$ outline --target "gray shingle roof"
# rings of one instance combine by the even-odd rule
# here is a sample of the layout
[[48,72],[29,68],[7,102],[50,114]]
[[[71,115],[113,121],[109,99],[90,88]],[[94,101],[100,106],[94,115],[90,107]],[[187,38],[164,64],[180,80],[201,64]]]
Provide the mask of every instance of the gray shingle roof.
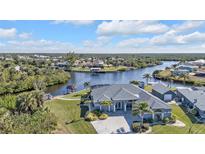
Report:
[[166,92],[170,91],[170,89],[164,85],[160,83],[157,83],[159,84],[156,84],[153,86],[153,90],[157,91],[158,93],[163,94],[168,93]]
[[102,102],[102,96],[107,96],[105,97],[106,99],[110,98],[110,100],[131,100],[146,101],[151,108],[154,109],[171,109],[169,105],[168,105],[163,101],[149,93],[142,89],[132,84],[112,84],[114,85],[110,85],[98,88],[93,89],[91,93],[92,98],[94,103],[98,103],[100,99]]
[[196,107],[203,111],[205,111],[205,92],[201,90],[197,90],[185,89],[178,89],[178,93],[179,92],[191,102],[194,103],[195,101],[196,100],[197,100],[195,104]]

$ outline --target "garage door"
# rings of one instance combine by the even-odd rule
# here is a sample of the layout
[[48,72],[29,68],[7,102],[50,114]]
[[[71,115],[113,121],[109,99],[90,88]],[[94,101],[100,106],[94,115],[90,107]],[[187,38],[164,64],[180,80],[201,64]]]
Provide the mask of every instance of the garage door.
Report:
[[171,101],[172,99],[172,95],[170,94],[165,94],[164,97],[164,101]]

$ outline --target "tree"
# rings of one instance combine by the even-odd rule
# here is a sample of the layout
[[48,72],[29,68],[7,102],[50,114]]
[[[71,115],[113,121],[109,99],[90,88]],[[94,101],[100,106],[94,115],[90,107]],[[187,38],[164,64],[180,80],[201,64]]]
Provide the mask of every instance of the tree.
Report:
[[78,58],[76,54],[73,52],[69,52],[66,56],[66,58],[65,58],[68,62],[71,67],[72,67],[75,62]]
[[35,90],[40,90],[45,91],[46,89],[46,83],[42,80],[38,79],[34,81],[33,84]]
[[143,78],[146,79],[146,83],[148,84],[149,79],[153,78],[152,77],[149,73],[147,73],[143,75]]
[[172,72],[169,78],[169,83],[170,89],[172,86],[173,81],[176,77]]
[[70,84],[72,85],[69,85],[66,87],[68,91],[69,90],[72,92],[76,91],[75,90],[75,85],[74,84]]
[[103,101],[100,103],[103,107],[104,106],[108,107],[109,112],[110,110],[110,106],[112,105],[112,101]]
[[42,107],[44,102],[44,99],[43,98],[45,93],[43,92],[45,91],[40,90],[36,90],[32,92],[33,94],[34,99],[36,100],[37,106],[38,107]]
[[37,106],[36,100],[31,92],[27,92],[29,93],[24,93],[20,94],[17,98],[17,109],[19,113],[23,112],[24,113],[29,113],[31,114],[36,110]]
[[149,107],[147,102],[143,101],[141,102],[135,102],[132,107],[132,113],[135,117],[135,115],[139,115],[141,118],[141,127],[143,125],[144,119],[144,113],[149,112],[151,112],[151,109]]
[[131,83],[129,84],[139,85],[139,81],[135,80],[133,80],[129,82]]
[[85,90],[86,88],[90,88],[90,82],[84,82],[84,86]]
[[183,79],[183,84],[185,85],[186,82],[189,78],[189,74],[187,73],[183,74],[182,73],[179,77]]

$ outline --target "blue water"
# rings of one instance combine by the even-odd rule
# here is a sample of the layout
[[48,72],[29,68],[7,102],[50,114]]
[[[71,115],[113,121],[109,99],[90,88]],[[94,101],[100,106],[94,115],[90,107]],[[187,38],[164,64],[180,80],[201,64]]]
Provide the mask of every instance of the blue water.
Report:
[[[167,61],[160,65],[154,66],[136,70],[132,70],[123,72],[103,73],[99,73],[96,75],[91,74],[93,73],[85,73],[75,72],[71,73],[71,79],[66,84],[49,87],[47,92],[51,93],[54,96],[58,95],[62,95],[66,93],[67,91],[66,87],[67,87],[68,84],[74,84],[76,89],[77,90],[81,90],[85,87],[83,87],[84,82],[89,82],[92,84],[90,85],[101,84],[124,84],[128,83],[133,80],[144,81],[143,76],[145,73],[149,73],[151,74],[156,70],[161,70],[165,69],[165,68],[177,63],[178,62],[171,61]],[[173,86],[182,86],[182,84],[173,83]],[[151,81],[155,81],[153,78]]]

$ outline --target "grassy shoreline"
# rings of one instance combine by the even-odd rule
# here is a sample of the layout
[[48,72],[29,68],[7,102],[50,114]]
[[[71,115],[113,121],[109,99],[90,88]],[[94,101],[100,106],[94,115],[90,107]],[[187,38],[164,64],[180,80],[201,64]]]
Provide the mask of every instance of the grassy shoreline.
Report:
[[191,85],[204,86],[205,86],[205,78],[201,77],[193,76],[194,75],[189,75],[189,78],[185,80],[183,78],[175,77],[171,77],[171,71],[169,70],[163,70],[158,73],[154,75],[154,79],[155,78],[159,80],[167,81],[171,81],[171,80],[176,83],[183,83]]
[[[134,70],[142,69],[138,67],[131,67],[123,66],[119,66],[115,67],[113,66],[111,67],[105,67],[98,72],[96,73],[107,73],[120,72]],[[79,72],[88,73],[92,73],[89,68],[85,67],[87,68],[77,67],[75,67],[71,69],[71,72]],[[142,67],[143,68],[156,66],[158,64],[154,65],[153,65]]]

